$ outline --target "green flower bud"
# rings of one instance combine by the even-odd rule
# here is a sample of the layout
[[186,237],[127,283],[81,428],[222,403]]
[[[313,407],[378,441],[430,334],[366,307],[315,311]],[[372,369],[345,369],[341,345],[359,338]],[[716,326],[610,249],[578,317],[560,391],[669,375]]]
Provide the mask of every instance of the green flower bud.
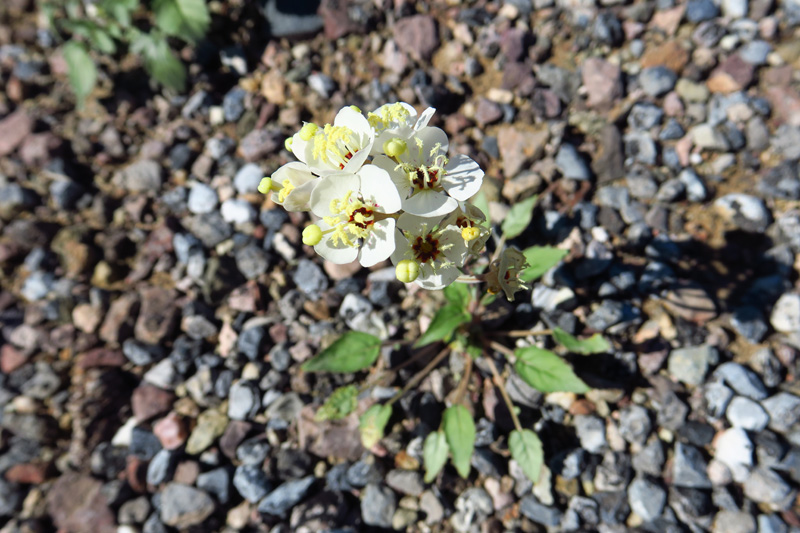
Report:
[[383,143],[383,149],[385,154],[390,157],[396,157],[404,153],[407,149],[407,143],[399,138],[393,138]]
[[312,123],[305,123],[300,131],[300,138],[305,141],[309,141],[316,133],[319,128],[316,124]]
[[292,151],[293,137],[289,137],[285,139],[284,146],[286,150],[291,152]]
[[399,262],[396,266],[396,276],[398,280],[404,283],[410,283],[418,278],[420,270],[420,266],[418,262],[406,259]]
[[258,191],[263,194],[267,194],[272,188],[272,179],[269,177],[263,177],[258,187]]

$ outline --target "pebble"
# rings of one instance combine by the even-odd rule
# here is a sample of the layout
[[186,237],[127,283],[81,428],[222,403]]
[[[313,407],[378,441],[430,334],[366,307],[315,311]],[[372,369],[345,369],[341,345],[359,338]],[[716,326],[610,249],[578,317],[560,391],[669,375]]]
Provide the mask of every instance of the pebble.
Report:
[[649,436],[652,426],[649,414],[647,409],[638,405],[632,405],[621,410],[619,421],[619,431],[622,437],[627,441],[631,443],[635,443],[644,444]]
[[252,163],[247,163],[238,170],[234,178],[234,186],[239,194],[243,194],[254,193],[258,191],[258,187],[264,175],[264,173],[259,165]]
[[303,500],[315,481],[315,476],[308,476],[301,479],[289,481],[285,482],[272,491],[260,501],[257,508],[259,512],[266,513],[284,518],[292,508]]
[[215,210],[219,200],[216,191],[207,185],[200,183],[195,183],[190,190],[187,202],[187,206],[190,212],[194,214],[206,214]]
[[257,503],[271,491],[272,486],[267,475],[262,469],[260,464],[253,465],[249,464],[245,464],[237,467],[233,477],[233,485],[241,496],[246,500],[252,503]]
[[296,269],[292,275],[292,278],[299,290],[306,296],[315,301],[319,299],[324,291],[328,289],[329,283],[328,279],[321,268],[315,262],[305,259],[301,259],[298,264]]
[[576,415],[575,422],[576,432],[583,448],[592,453],[602,453],[607,446],[605,424],[602,419],[594,416],[580,415]]
[[392,520],[397,506],[396,497],[393,491],[387,487],[374,483],[368,483],[362,493],[361,502],[361,513],[364,524],[370,526],[388,528],[392,528]]
[[769,225],[772,219],[771,213],[760,199],[750,195],[742,193],[731,193],[717,199],[714,203],[714,206],[724,218],[731,222],[741,229],[746,231],[755,232],[764,232]]
[[746,480],[749,475],[753,462],[753,445],[744,429],[735,427],[726,430],[719,435],[715,441],[715,448],[714,459],[728,467],[734,479],[738,482],[742,482]]
[[759,432],[766,428],[769,422],[770,418],[766,411],[756,402],[747,398],[736,396],[730,403],[726,412],[728,419],[732,426],[744,429],[750,431]]
[[719,9],[715,3],[711,0],[689,0],[686,6],[686,17],[689,22],[696,23],[712,19],[720,15]]
[[660,516],[664,509],[667,498],[667,493],[661,486],[645,478],[635,478],[628,488],[628,499],[632,512],[646,522],[651,522]]
[[562,517],[562,513],[557,508],[545,506],[538,501],[534,495],[528,494],[521,499],[519,509],[520,513],[535,523],[541,524],[547,527],[556,527],[561,523]]
[[258,217],[258,213],[250,203],[244,200],[232,198],[224,201],[220,207],[220,214],[225,222],[236,224],[243,224],[255,221]]
[[781,433],[786,433],[790,431],[795,430],[800,422],[800,397],[788,392],[778,392],[778,393],[762,401],[761,404],[770,416],[770,428]]
[[670,375],[677,380],[688,384],[697,386],[702,384],[708,371],[709,367],[717,363],[719,356],[717,350],[713,346],[705,345],[692,347],[675,349],[670,352],[668,363],[668,370]]
[[706,472],[707,464],[702,452],[698,448],[678,442],[675,447],[675,452],[673,460],[673,484],[680,487],[686,487],[704,489],[711,488],[711,483]]
[[255,416],[261,407],[260,396],[260,392],[255,384],[247,381],[239,381],[231,385],[228,396],[228,418],[235,420],[246,420]]
[[164,524],[180,529],[184,529],[204,522],[215,510],[215,504],[207,493],[192,487],[176,483],[169,483],[160,495],[160,517]]
[[562,144],[556,157],[556,164],[564,177],[569,179],[573,179],[582,181],[589,180],[592,174],[588,165],[576,148],[570,144]]
[[721,380],[738,394],[759,401],[765,399],[768,393],[759,377],[752,371],[737,363],[731,362],[726,362],[719,366],[713,373],[713,377]]
[[656,66],[643,69],[639,75],[638,79],[639,83],[646,94],[653,97],[659,97],[664,95],[673,89],[677,80],[677,76],[673,70],[663,66]]
[[147,192],[154,195],[160,190],[162,183],[162,172],[161,167],[156,161],[148,160],[141,160],[131,164],[120,171],[112,177],[112,182],[116,185],[130,192]]
[[785,293],[778,299],[773,308],[770,317],[770,323],[776,331],[783,333],[796,333],[800,332],[800,294],[792,293]]
[[745,496],[756,503],[768,504],[779,510],[785,510],[790,508],[793,503],[797,491],[790,486],[780,475],[770,469],[762,467],[757,467],[750,475],[743,485]]

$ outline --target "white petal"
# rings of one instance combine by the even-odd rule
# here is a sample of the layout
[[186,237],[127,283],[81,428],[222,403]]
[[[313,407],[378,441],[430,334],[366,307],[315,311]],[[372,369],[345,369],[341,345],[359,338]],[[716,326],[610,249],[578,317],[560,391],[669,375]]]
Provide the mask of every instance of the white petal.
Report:
[[459,267],[463,266],[467,253],[467,247],[462,236],[459,228],[455,226],[449,226],[439,233],[440,249],[444,250],[445,258]]
[[321,178],[311,195],[310,202],[310,206],[313,213],[320,217],[331,216],[335,215],[330,211],[330,204],[332,200],[344,197],[348,192],[357,193],[359,186],[359,177],[355,174],[340,172],[339,173],[331,174]]
[[357,134],[365,134],[371,138],[374,136],[372,128],[367,120],[362,114],[348,106],[343,108],[339,111],[334,119],[333,126],[344,126],[350,129]]
[[367,138],[361,133],[361,141],[357,142],[360,148],[358,150],[345,165],[342,171],[356,173],[364,164],[370,153],[373,143],[372,145],[373,140],[371,138]]
[[433,116],[436,110],[431,107],[427,107],[422,113],[419,117],[414,127],[414,130],[418,131],[427,126],[429,122]]
[[294,189],[288,194],[283,203],[283,206],[286,211],[293,212],[306,211],[310,210],[309,202],[314,189],[321,179],[314,179],[316,180],[309,181]]
[[455,266],[441,266],[437,268],[435,274],[429,265],[423,264],[420,269],[420,274],[416,281],[418,285],[427,290],[439,290],[451,284],[458,278],[461,273]]
[[[439,128],[433,127],[426,127],[421,129],[416,133],[415,137],[421,139],[423,144],[423,159],[419,162],[424,163],[430,162],[433,159],[430,155],[431,150],[438,145],[441,153],[445,155],[449,147],[449,141],[445,132]],[[409,145],[409,150],[417,151],[412,147],[413,138]]]
[[446,172],[441,181],[443,187],[450,196],[460,201],[466,201],[477,193],[481,186],[484,174],[477,162],[473,160],[465,155],[460,154],[453,157],[445,168]]
[[326,236],[320,243],[314,246],[315,251],[324,258],[336,264],[346,264],[354,262],[358,255],[358,248],[344,245],[340,243],[339,246],[334,246],[330,238]]
[[428,190],[423,190],[417,192],[403,202],[403,209],[407,212],[415,215],[429,217],[435,217],[445,215],[455,210],[458,205],[456,200],[448,196],[443,192]]
[[282,166],[273,173],[272,178],[274,182],[281,184],[284,180],[289,179],[293,186],[297,187],[307,182],[317,178],[310,170],[310,168],[305,164],[301,162],[291,162]]
[[423,217],[414,215],[407,213],[403,213],[397,221],[397,227],[413,236],[420,236],[425,235],[431,231],[441,220],[441,217]]
[[395,228],[394,233],[394,241],[395,249],[390,256],[393,264],[396,264],[403,260],[413,258],[413,254],[408,240],[401,231]]
[[371,164],[387,171],[398,192],[401,199],[405,199],[412,188],[412,187],[406,174],[401,169],[397,169],[398,164],[385,155],[378,155],[373,160]]
[[394,213],[400,210],[402,202],[398,191],[390,177],[388,172],[374,165],[368,165],[361,168],[358,174],[361,179],[360,186],[360,191],[364,201],[377,207],[377,210],[386,213]]
[[371,267],[378,263],[387,259],[392,255],[395,250],[395,219],[386,219],[375,222],[369,235],[362,246],[359,253],[359,262],[364,267]]

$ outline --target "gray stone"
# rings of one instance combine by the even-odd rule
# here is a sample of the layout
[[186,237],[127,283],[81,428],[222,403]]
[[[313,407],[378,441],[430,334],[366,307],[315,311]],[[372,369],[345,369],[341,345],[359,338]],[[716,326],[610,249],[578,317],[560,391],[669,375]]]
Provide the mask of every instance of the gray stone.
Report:
[[800,294],[792,293],[785,293],[778,299],[773,308],[770,318],[770,322],[775,330],[784,333],[800,333]]
[[630,485],[628,489],[628,500],[632,511],[646,522],[650,522],[660,516],[666,503],[667,497],[666,491],[659,485],[641,477],[635,479]]
[[393,491],[387,487],[379,485],[375,483],[371,483],[367,485],[362,493],[361,504],[361,514],[365,525],[379,527],[388,528],[392,528],[392,521],[396,508],[396,497]]
[[620,414],[619,425],[619,431],[621,436],[629,442],[634,443],[644,444],[651,431],[652,426],[648,410],[640,405],[632,405],[623,409]]
[[188,210],[194,214],[204,214],[209,213],[215,210],[218,204],[218,197],[216,191],[208,185],[201,183],[195,183],[192,187],[189,194],[187,204]]
[[782,433],[786,433],[795,429],[800,421],[800,397],[787,392],[780,392],[760,403],[770,416],[770,422],[769,427],[774,430]]
[[223,202],[220,208],[220,212],[224,221],[235,224],[242,224],[255,221],[259,215],[254,207],[246,200],[231,198]]
[[633,105],[628,115],[627,122],[630,127],[637,130],[648,130],[660,124],[664,115],[664,111],[659,107],[651,103],[644,102],[640,102]]
[[709,414],[712,418],[721,418],[725,413],[730,402],[734,395],[734,392],[720,381],[711,381],[704,386],[704,397]]
[[562,513],[556,508],[543,505],[539,501],[533,494],[528,494],[521,499],[519,509],[522,514],[532,521],[550,527],[556,527],[561,523]]
[[425,489],[421,473],[414,471],[397,469],[389,471],[386,477],[386,484],[399,493],[419,497]]
[[288,512],[296,505],[302,501],[315,481],[315,476],[308,476],[301,479],[288,481],[279,486],[260,501],[257,508],[259,512],[265,513],[285,518]]
[[324,291],[328,289],[329,283],[328,278],[319,266],[314,262],[307,259],[301,259],[298,264],[296,269],[292,275],[292,278],[299,290],[307,297],[315,301],[319,299]]
[[729,428],[720,434],[715,441],[715,448],[714,459],[728,467],[735,481],[742,482],[746,480],[749,475],[753,462],[753,445],[745,430],[740,428]]
[[655,438],[633,456],[632,464],[634,469],[639,472],[650,475],[657,478],[661,476],[665,458],[664,449],[660,439]]
[[758,432],[766,428],[770,418],[766,411],[756,402],[747,398],[737,396],[731,401],[726,413],[728,419],[732,426],[744,429],[750,431]]
[[162,172],[161,167],[157,162],[150,160],[141,160],[131,164],[115,174],[111,181],[117,186],[125,189],[130,192],[149,192],[154,195],[158,193],[162,183]]
[[701,123],[691,128],[689,132],[694,146],[702,150],[706,150],[724,152],[730,149],[730,145],[728,140],[722,132],[715,128],[712,124],[706,123]]
[[174,472],[179,454],[171,450],[161,449],[153,456],[148,465],[146,475],[146,480],[148,485],[157,486],[170,480]]
[[678,174],[678,179],[686,188],[686,195],[688,200],[695,202],[702,202],[707,198],[708,192],[703,181],[697,173],[692,169],[685,169]]
[[715,3],[711,0],[689,0],[687,4],[686,12],[685,16],[689,22],[696,23],[712,19],[719,16],[719,9]]
[[299,37],[314,34],[321,30],[323,26],[323,19],[317,13],[318,3],[308,0],[302,0],[292,3],[281,2],[277,0],[269,0],[264,4],[263,11],[264,15],[270,26],[270,34],[274,37]]
[[712,533],[756,533],[756,522],[753,516],[746,512],[735,510],[722,509],[715,517],[712,529]]
[[710,366],[716,364],[718,360],[718,353],[715,347],[707,345],[699,345],[701,346],[675,349],[670,353],[668,363],[668,370],[671,377],[682,382],[693,385],[699,385],[703,383],[707,372]]
[[566,143],[561,145],[555,160],[557,166],[564,177],[571,179],[584,181],[590,179],[592,175],[589,166],[575,146]]
[[777,514],[772,514],[766,515],[762,514],[757,517],[758,531],[760,533],[788,533],[788,527]]
[[198,475],[196,483],[198,488],[207,492],[215,497],[219,503],[224,504],[229,501],[230,494],[231,476],[229,470],[223,466]]
[[215,504],[207,493],[189,486],[170,482],[161,494],[160,516],[164,524],[181,529],[200,524],[214,512]]
[[238,381],[231,386],[229,393],[228,418],[235,420],[246,420],[255,416],[261,407],[260,396],[260,392],[258,388],[254,383],[247,381]]
[[237,172],[234,178],[234,186],[239,194],[253,193],[258,192],[258,187],[264,175],[264,173],[258,164],[248,163],[241,167]]
[[251,503],[255,503],[259,501],[270,492],[272,486],[265,472],[261,469],[261,465],[248,465],[244,464],[237,467],[234,474],[233,481],[233,485],[242,497]]
[[645,93],[651,96],[656,97],[661,96],[673,89],[677,80],[677,76],[674,71],[664,66],[656,66],[643,69],[639,75],[638,81]]
[[605,424],[603,420],[595,416],[587,415],[576,415],[575,422],[576,432],[583,448],[592,453],[601,453],[607,446]]
[[17,484],[6,481],[4,478],[0,477],[0,517],[11,516],[14,514],[21,502],[23,493]]
[[778,474],[772,470],[767,468],[759,467],[754,470],[743,486],[745,496],[751,500],[757,503],[767,504],[781,510],[790,509],[797,491]]
[[768,393],[760,379],[754,372],[737,363],[731,362],[726,362],[721,365],[714,371],[713,376],[723,381],[738,394],[756,400],[762,400],[767,397]]
[[646,165],[655,165],[658,152],[655,142],[649,133],[645,131],[634,131],[624,134],[624,149],[627,160],[642,163]]
[[184,226],[208,248],[213,248],[218,244],[232,236],[233,230],[229,224],[225,221],[219,211],[214,211],[204,215],[197,215],[183,219]]
[[675,452],[673,460],[673,485],[681,487],[686,487],[703,489],[707,489],[713,487],[706,472],[707,465],[706,461],[701,452],[698,448],[678,442],[675,447]]
[[764,232],[771,222],[772,217],[770,212],[761,200],[753,196],[742,193],[731,193],[717,199],[713,205],[720,211],[723,216],[743,230],[754,232]]
[[[754,40],[742,46],[737,52],[744,61],[753,65],[765,65],[767,62],[767,58],[772,49],[772,45],[766,41],[760,40]],[[729,1],[743,1],[741,0],[726,0]]]
[[238,269],[247,279],[252,280],[257,278],[268,270],[270,259],[268,253],[259,246],[254,244],[250,244],[236,250],[235,255],[235,259]]

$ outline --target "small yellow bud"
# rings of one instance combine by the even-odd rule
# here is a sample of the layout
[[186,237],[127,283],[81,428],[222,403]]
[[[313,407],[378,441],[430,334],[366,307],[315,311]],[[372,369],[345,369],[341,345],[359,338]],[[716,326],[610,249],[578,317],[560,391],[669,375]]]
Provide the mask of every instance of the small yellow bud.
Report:
[[480,233],[479,228],[475,227],[464,227],[461,232],[462,238],[466,241],[471,241],[479,237]]
[[312,123],[305,123],[300,131],[300,138],[304,141],[309,141],[316,133],[319,128],[316,124]]
[[387,156],[392,157],[396,157],[404,153],[407,149],[407,143],[399,138],[393,138],[384,142],[383,147],[384,152]]
[[289,137],[285,139],[284,146],[286,150],[291,152],[292,151],[293,137]]
[[401,260],[396,266],[396,276],[398,280],[404,283],[410,283],[417,279],[419,275],[420,266],[418,262],[411,260]]
[[258,187],[258,192],[263,194],[267,194],[272,188],[272,179],[269,177],[263,177]]
[[349,106],[352,110],[358,113],[361,113],[361,109],[358,106],[352,105],[350,106]]
[[322,237],[322,231],[320,227],[316,224],[312,224],[304,229],[302,235],[302,239],[304,244],[310,246],[315,246],[321,241]]

